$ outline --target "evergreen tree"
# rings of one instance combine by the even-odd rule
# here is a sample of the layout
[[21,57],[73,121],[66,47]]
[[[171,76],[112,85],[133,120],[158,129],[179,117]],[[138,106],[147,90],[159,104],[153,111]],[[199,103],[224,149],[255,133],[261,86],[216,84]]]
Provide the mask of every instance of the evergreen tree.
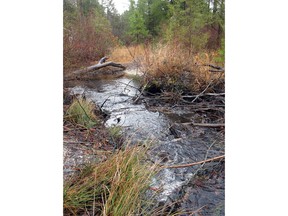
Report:
[[168,40],[176,40],[181,43],[182,43],[191,51],[196,51],[206,47],[207,43],[209,39],[209,32],[205,28],[211,24],[212,12],[211,14],[209,3],[207,0],[174,0],[172,5],[170,3],[170,12],[172,15],[169,21],[169,27],[166,34]]
[[133,41],[137,43],[143,42],[148,35],[148,32],[145,25],[145,21],[142,15],[139,11],[138,9],[134,9],[130,15],[129,18],[129,30],[128,34],[132,37]]

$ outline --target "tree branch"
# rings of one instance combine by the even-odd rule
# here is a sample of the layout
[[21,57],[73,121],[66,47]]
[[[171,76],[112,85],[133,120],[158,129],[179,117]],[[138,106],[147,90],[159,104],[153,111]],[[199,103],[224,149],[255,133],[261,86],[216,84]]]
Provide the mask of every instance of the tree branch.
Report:
[[190,125],[194,126],[207,127],[225,127],[225,124],[220,124],[222,123],[216,124],[212,124],[206,123],[208,124],[202,123],[198,123],[189,122],[185,123],[180,123],[183,125]]
[[225,158],[225,155],[220,155],[222,156],[219,156],[205,160],[201,161],[188,164],[182,164],[178,165],[166,166],[161,167],[162,169],[167,168],[181,168],[190,167],[196,165],[198,165],[203,163],[210,162],[216,160],[222,159]]

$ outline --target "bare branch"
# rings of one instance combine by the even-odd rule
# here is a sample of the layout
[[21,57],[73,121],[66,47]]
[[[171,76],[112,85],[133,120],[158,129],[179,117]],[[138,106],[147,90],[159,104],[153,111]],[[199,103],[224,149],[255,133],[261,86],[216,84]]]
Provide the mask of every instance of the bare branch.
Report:
[[212,84],[213,80],[211,80],[211,81],[203,91],[194,98],[196,99],[192,99],[194,100],[190,103],[192,103],[197,100],[200,96],[202,96],[204,92],[208,89],[211,84]]
[[220,155],[222,156],[219,156],[205,160],[201,161],[188,164],[182,164],[178,165],[166,166],[161,167],[162,169],[167,168],[181,168],[190,167],[196,165],[198,165],[204,163],[213,161],[225,158],[225,155]]
[[207,127],[225,127],[225,124],[212,124],[206,123],[208,124],[202,123],[198,123],[188,122],[186,123],[180,123],[183,125],[190,125],[194,126]]

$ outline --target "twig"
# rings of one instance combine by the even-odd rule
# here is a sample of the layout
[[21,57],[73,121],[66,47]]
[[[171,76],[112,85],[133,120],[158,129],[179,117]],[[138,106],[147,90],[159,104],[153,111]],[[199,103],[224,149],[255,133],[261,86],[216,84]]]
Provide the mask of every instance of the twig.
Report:
[[180,123],[183,125],[190,125],[194,126],[207,127],[225,127],[225,124],[220,124],[222,123],[216,124],[212,124],[206,123],[208,124],[202,123],[198,123],[189,122],[185,123]]
[[[226,94],[224,93],[207,93],[205,94],[200,95],[202,96],[221,96]],[[199,96],[197,95],[185,95],[181,98],[193,98]]]
[[191,103],[192,103],[196,100],[208,89],[211,84],[212,84],[213,80],[211,80],[211,81],[203,91],[194,98],[196,99],[193,99]]
[[107,101],[111,96],[107,97],[109,98],[106,98],[100,107],[101,112],[102,110],[102,108]]
[[181,168],[190,167],[196,165],[197,165],[208,162],[220,159],[225,158],[225,155],[220,155],[222,156],[219,156],[205,160],[201,161],[188,164],[182,164],[178,165],[166,166],[161,167],[162,169],[167,168]]
[[192,107],[193,111],[203,111],[212,110],[217,111],[224,112],[226,111],[222,108],[218,108],[208,107],[204,108],[198,107],[200,108],[195,108],[193,109]]
[[211,80],[211,81],[201,93],[195,96],[195,97],[191,102],[187,101],[182,98],[181,97],[182,101],[184,101],[186,103],[194,103],[194,101],[196,101],[199,97],[203,95],[206,90],[208,89],[211,84],[212,84],[213,80]]
[[[209,147],[206,152],[204,159],[204,161],[207,160],[209,152],[212,147],[216,142],[216,139]],[[200,167],[194,172],[193,177],[196,176],[196,175],[199,171],[200,170],[202,169],[206,162],[205,162],[203,163],[202,163]]]
[[211,72],[224,72],[225,70],[225,69],[219,66],[217,66],[210,64],[205,64],[202,66],[207,66],[218,70],[208,70]]
[[210,107],[205,104],[197,104],[193,105],[195,104],[187,105],[188,104],[183,105],[179,104],[180,105],[174,105],[173,108],[176,107],[188,107],[197,109],[200,108],[212,108],[221,107],[225,107],[225,105],[214,104],[211,106]]
[[86,146],[91,146],[91,143],[87,142],[78,141],[74,141],[64,140],[64,143],[71,144],[80,144],[81,145],[82,144]]
[[188,214],[191,216],[197,213],[205,207],[207,206],[205,205],[196,210]]
[[224,72],[224,70],[209,70],[209,72]]
[[139,91],[140,93],[140,89],[134,86],[128,84],[134,79],[131,80],[127,83],[126,83],[119,81],[116,82],[120,83],[126,85],[126,86],[124,89],[128,88],[127,87],[128,86],[133,88]]
[[134,103],[137,103],[141,96],[145,90],[145,89],[148,84],[147,82],[142,88],[142,90],[138,96],[134,101]]

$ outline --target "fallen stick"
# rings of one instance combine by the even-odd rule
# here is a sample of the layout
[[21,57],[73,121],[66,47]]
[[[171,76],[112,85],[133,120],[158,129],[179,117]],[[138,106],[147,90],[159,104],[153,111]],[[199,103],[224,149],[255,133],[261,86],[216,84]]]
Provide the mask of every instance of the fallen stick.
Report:
[[[207,93],[205,94],[200,95],[202,96],[223,96],[226,94],[224,93]],[[198,96],[199,95],[186,95],[182,96],[182,98],[194,98]]]
[[142,90],[135,100],[134,99],[133,103],[137,103],[141,96],[144,92],[146,88],[146,87],[148,84],[147,82],[142,88]]
[[187,103],[192,103],[197,100],[200,96],[202,96],[207,89],[208,89],[211,84],[212,84],[213,80],[211,80],[211,81],[202,92],[195,97],[192,101],[193,102],[189,102],[185,100],[182,98],[182,102],[183,101]]
[[197,108],[195,109],[200,108],[207,108],[212,107],[210,108],[221,107],[225,107],[225,105],[216,105],[214,104],[210,106],[208,106],[204,104],[197,105],[199,104],[193,105],[188,105],[190,104],[186,105],[188,104],[183,105],[179,104],[180,105],[175,105],[172,107],[184,107]]
[[209,72],[226,72],[223,70],[209,70]]
[[183,125],[190,125],[194,126],[207,127],[225,127],[225,124],[222,123],[218,124],[200,123],[186,122],[188,123],[180,123]]
[[181,168],[190,167],[196,165],[197,165],[208,162],[220,159],[225,158],[225,155],[221,155],[223,156],[219,156],[205,160],[201,161],[188,164],[182,164],[178,165],[166,166],[161,167],[162,169],[167,168]]
[[208,108],[192,108],[194,112],[195,111],[203,111],[212,110],[217,111],[224,112],[226,111],[222,108],[217,108],[219,109],[211,107],[206,107]]
[[224,68],[217,66],[216,66],[209,64],[204,64],[204,66],[207,66],[218,70],[208,70],[211,72],[223,72],[226,70]]

